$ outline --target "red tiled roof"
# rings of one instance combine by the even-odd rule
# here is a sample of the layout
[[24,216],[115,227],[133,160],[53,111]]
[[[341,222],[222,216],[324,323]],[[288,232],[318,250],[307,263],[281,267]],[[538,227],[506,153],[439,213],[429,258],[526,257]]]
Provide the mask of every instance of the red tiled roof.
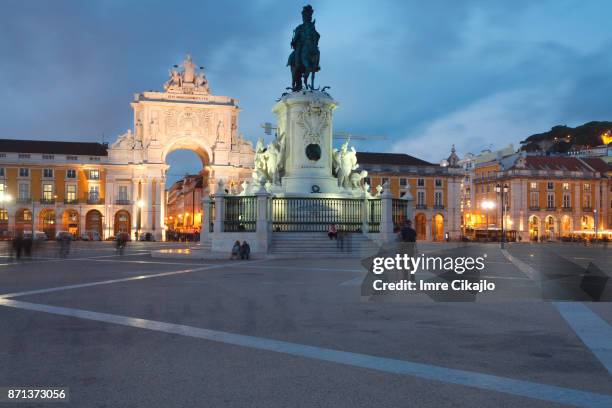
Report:
[[[527,156],[525,159],[527,169],[536,170],[549,170],[556,171],[554,170],[569,171],[593,171],[578,159],[570,157],[540,156]],[[513,168],[516,168],[516,162]]]
[[585,162],[588,166],[593,168],[594,170],[598,172],[605,173],[609,171],[612,171],[612,164],[607,163],[603,160],[599,158],[582,158],[581,160]]

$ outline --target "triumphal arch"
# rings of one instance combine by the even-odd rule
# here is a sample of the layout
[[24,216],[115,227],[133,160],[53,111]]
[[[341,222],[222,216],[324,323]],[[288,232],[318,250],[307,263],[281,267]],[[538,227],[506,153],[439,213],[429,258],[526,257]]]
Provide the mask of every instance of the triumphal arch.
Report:
[[219,180],[223,180],[226,186],[239,186],[241,182],[251,176],[253,164],[254,150],[251,143],[245,140],[238,130],[240,107],[236,98],[212,94],[203,69],[195,64],[189,54],[180,66],[171,69],[163,91],[148,91],[135,94],[131,106],[133,110],[133,128],[121,135],[109,148],[108,169],[106,182],[107,196],[120,198],[109,204],[114,212],[124,210],[130,213],[132,231],[149,232],[158,240],[163,239],[166,173],[169,167],[166,163],[166,156],[176,149],[188,149],[194,151],[201,159],[208,191],[213,195]]

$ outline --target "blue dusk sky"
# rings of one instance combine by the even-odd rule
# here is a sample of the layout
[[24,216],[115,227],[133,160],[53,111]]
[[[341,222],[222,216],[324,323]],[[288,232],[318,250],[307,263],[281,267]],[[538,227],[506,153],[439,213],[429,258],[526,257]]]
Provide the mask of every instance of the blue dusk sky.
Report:
[[[357,142],[360,150],[404,152],[434,162],[446,157],[454,142],[460,155],[517,143],[530,134],[542,132],[557,124],[577,125],[590,120],[612,120],[612,32],[610,28],[611,2],[591,0],[512,1],[478,0],[382,1],[312,1],[319,33],[322,71],[316,76],[318,84],[331,86],[330,93],[341,103],[334,116],[335,129],[362,135],[385,135],[386,141]],[[240,130],[252,141],[263,134],[259,123],[275,120],[269,109],[290,81],[287,59],[292,29],[301,22],[300,10],[307,3],[283,0],[225,1],[51,1],[3,0],[0,15],[0,71],[1,85],[0,137],[34,139],[111,142],[133,124],[130,103],[135,92],[161,89],[170,67],[190,52],[198,65],[204,65],[213,93],[241,99]],[[178,153],[171,173],[194,171]]]

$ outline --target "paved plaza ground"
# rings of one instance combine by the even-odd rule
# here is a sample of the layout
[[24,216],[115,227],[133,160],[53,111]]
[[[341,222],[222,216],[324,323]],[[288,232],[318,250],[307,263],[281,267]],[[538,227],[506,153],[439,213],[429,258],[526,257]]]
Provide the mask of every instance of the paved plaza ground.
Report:
[[[470,245],[470,252],[487,254],[487,268],[481,276],[497,284],[500,296],[473,302],[439,302],[427,297],[414,301],[396,302],[361,297],[361,286],[365,272],[359,259],[264,259],[248,261],[208,261],[156,259],[149,256],[152,249],[186,246],[168,243],[131,243],[123,256],[117,255],[111,243],[75,243],[67,260],[58,259],[54,242],[38,247],[31,260],[12,261],[6,251],[0,261],[0,386],[69,386],[71,402],[56,406],[91,407],[498,407],[612,406],[612,303],[542,301],[540,294],[541,274],[589,275],[595,269],[610,277],[612,269],[611,249],[573,244],[513,244],[503,253],[497,244]],[[429,254],[451,250],[452,244],[421,244],[419,250]],[[45,406],[49,404],[22,404],[18,406]]]

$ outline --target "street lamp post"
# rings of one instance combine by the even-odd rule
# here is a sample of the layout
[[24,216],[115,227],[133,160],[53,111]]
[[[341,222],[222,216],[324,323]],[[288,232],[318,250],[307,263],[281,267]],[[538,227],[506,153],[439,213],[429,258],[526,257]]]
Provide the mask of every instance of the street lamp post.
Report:
[[506,205],[506,197],[508,190],[508,185],[506,184],[503,185],[497,184],[495,188],[496,192],[500,195],[501,199],[501,209],[502,213],[501,224],[501,234],[502,234],[500,243],[501,249],[504,249],[505,245],[506,238],[505,229]]

